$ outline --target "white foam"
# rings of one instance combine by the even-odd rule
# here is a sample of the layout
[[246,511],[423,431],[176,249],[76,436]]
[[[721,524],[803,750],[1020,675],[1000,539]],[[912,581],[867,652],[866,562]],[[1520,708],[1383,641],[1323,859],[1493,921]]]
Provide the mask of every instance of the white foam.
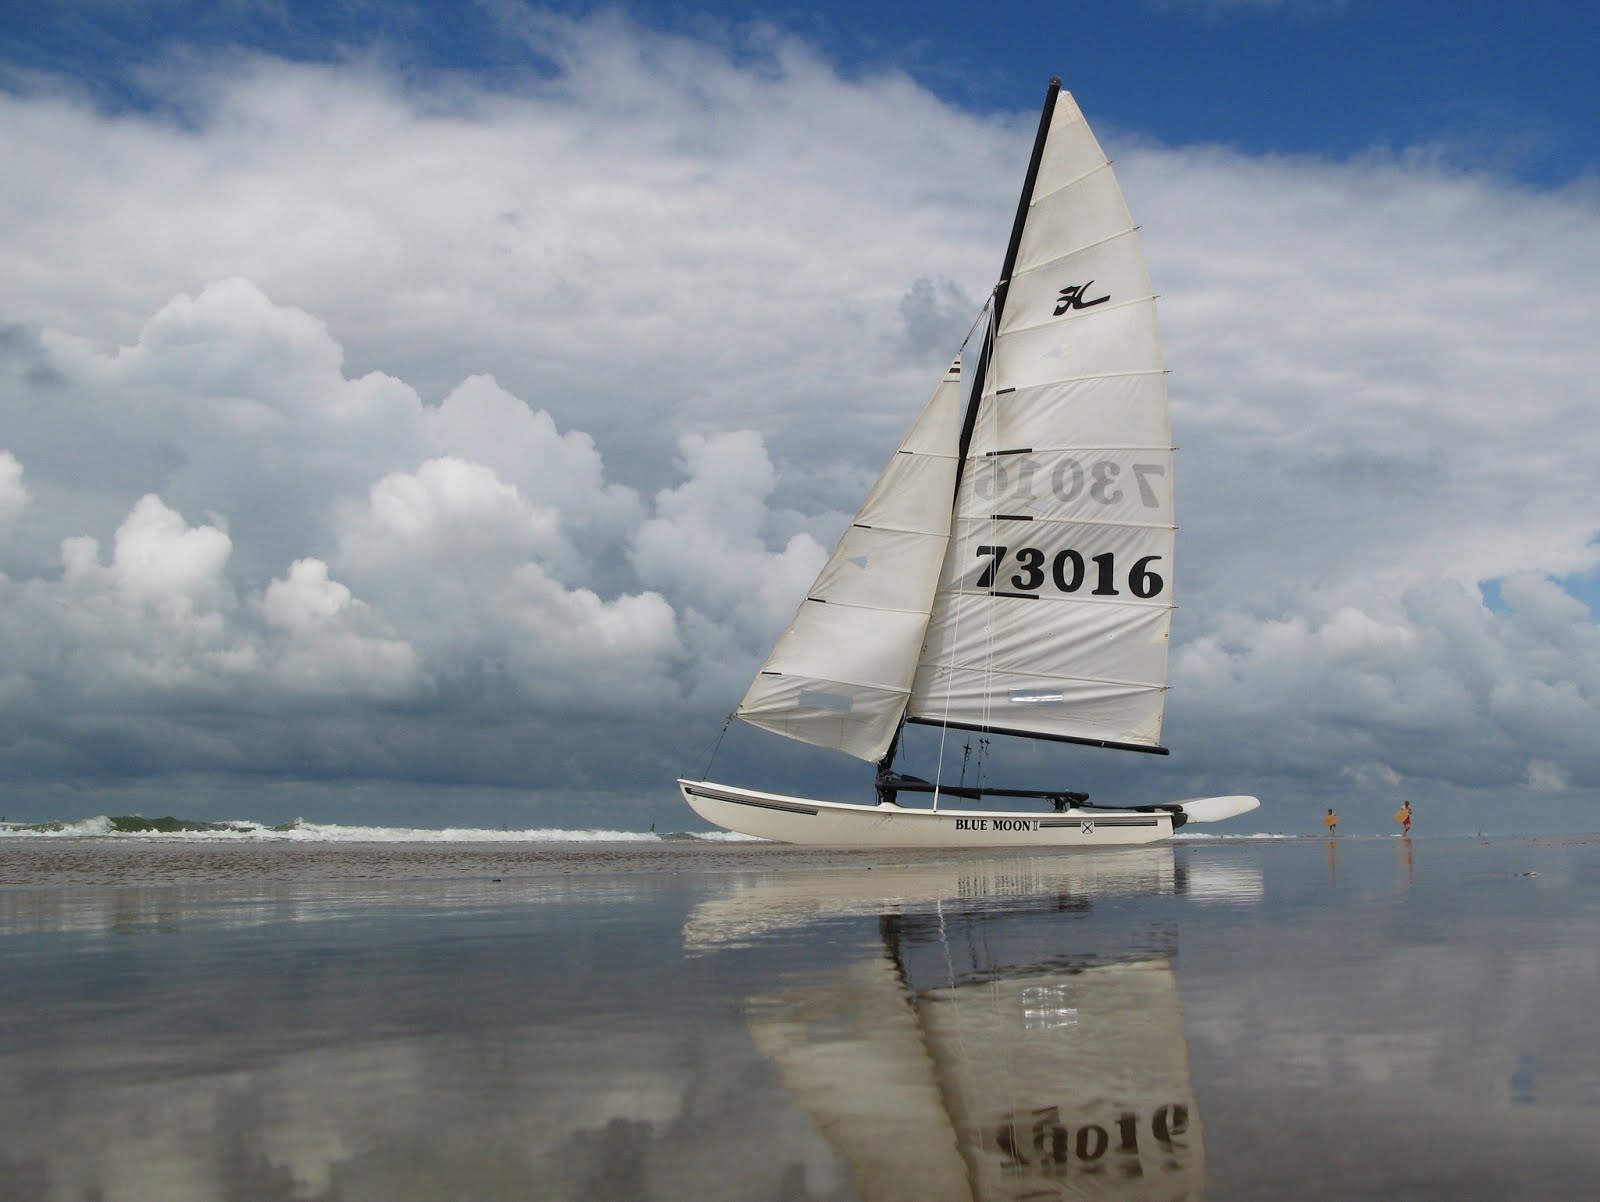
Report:
[[[0,823],[0,838],[40,838],[51,839],[96,837],[172,841],[242,841],[401,843],[486,843],[661,842],[661,833],[595,829],[572,830],[553,828],[521,829],[384,827],[315,823],[298,820],[291,824],[279,824],[279,828],[250,820],[205,820],[225,829],[186,831],[115,831],[109,816],[48,824],[55,829],[38,829],[45,824]],[[740,841],[750,837],[720,832],[680,832],[677,836],[717,841]]]

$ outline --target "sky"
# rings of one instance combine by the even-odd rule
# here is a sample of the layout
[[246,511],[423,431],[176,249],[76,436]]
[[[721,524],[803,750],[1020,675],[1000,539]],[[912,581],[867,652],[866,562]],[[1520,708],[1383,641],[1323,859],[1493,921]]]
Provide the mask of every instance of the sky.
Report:
[[1401,797],[1417,805],[1420,831],[1556,831],[1600,828],[1600,567],[1593,281],[1600,278],[1600,92],[1587,59],[1600,19],[1568,3],[1363,3],[1358,0],[1134,0],[1120,5],[536,4],[67,3],[0,16],[0,814],[15,820],[132,812],[396,825],[695,829],[672,781],[682,774],[850,800],[866,793],[870,767],[724,722],[856,506],[937,381],[995,279],[1046,80],[1061,76],[1114,159],[1158,286],[1178,452],[1177,602],[1163,758],[1006,743],[991,772],[1019,785],[1086,788],[1108,803],[1247,791],[1264,798],[1255,828],[1301,832],[1334,805],[1347,833],[1388,831]]

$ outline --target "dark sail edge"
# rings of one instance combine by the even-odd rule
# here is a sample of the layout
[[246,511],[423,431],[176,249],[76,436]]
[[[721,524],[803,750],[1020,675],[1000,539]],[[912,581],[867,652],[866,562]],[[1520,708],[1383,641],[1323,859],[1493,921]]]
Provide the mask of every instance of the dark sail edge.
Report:
[[958,492],[982,397],[985,377],[992,350],[994,331],[998,328],[1031,202],[1061,85],[1061,79],[1052,76],[1049,82],[1038,128],[999,279],[995,289],[988,330],[984,335],[958,445],[955,486],[952,496],[952,507]]
[[1071,743],[1109,749],[1133,751],[1159,755],[1170,754],[1169,749],[1159,745],[1149,745],[1110,740],[1103,740],[1086,737],[1042,733],[1033,731],[1017,730],[991,724],[971,723],[930,718],[908,717],[903,721],[915,724],[969,730],[986,734],[999,734],[1029,739]]

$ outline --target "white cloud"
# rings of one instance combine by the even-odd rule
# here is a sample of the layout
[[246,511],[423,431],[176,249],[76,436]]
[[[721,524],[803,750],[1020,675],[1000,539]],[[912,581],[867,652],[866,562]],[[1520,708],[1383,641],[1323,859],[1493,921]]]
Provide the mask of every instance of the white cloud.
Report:
[[327,565],[316,559],[297,560],[284,578],[272,580],[256,605],[268,626],[267,643],[276,643],[270,663],[270,676],[283,688],[294,694],[321,693],[393,699],[413,695],[427,686],[417,649],[393,635],[367,603],[355,599],[349,589],[329,576]]
[[9,451],[0,451],[0,529],[15,520],[29,502],[29,493],[23,482],[22,466]]
[[733,617],[743,632],[760,639],[773,633],[790,615],[822,565],[826,551],[805,533],[793,535],[776,555],[768,552],[764,532],[776,476],[760,436],[750,430],[709,437],[688,435],[679,440],[687,482],[656,496],[654,517],[642,524],[635,537],[632,559],[641,579],[669,588],[699,611]]
[[[229,618],[238,601],[225,571],[232,547],[228,534],[212,525],[191,526],[153,494],[138,499],[116,531],[110,559],[103,559],[99,541],[89,536],[68,537],[60,546],[60,575],[22,581],[10,619],[7,642],[15,662],[31,673],[40,693],[92,698],[131,709],[145,690],[215,693],[240,680],[255,664],[255,649],[230,629]],[[71,710],[52,717],[71,722]]]
[[[792,42],[751,66],[709,47],[599,21],[540,25],[555,73],[513,93],[405,84],[379,68],[242,61],[222,75],[168,77],[185,121],[129,112],[112,119],[61,95],[0,95],[0,138],[29,172],[0,194],[0,363],[3,646],[15,667],[0,690],[0,721],[51,749],[28,770],[121,773],[74,724],[89,693],[133,715],[148,681],[203,697],[204,765],[294,763],[296,772],[512,782],[530,771],[574,791],[659,789],[735,699],[965,329],[965,304],[991,285],[1032,121],[958,113],[897,76],[846,81]],[[1557,585],[1600,568],[1590,477],[1600,450],[1591,362],[1600,214],[1592,191],[1540,192],[1401,156],[1325,163],[1136,144],[1112,146],[1163,297],[1179,454],[1178,622],[1168,729],[1175,788],[1253,789],[1277,800],[1350,789],[1588,795],[1600,782],[1590,744],[1600,679],[1590,598]],[[338,738],[311,728],[303,697],[345,701]]]

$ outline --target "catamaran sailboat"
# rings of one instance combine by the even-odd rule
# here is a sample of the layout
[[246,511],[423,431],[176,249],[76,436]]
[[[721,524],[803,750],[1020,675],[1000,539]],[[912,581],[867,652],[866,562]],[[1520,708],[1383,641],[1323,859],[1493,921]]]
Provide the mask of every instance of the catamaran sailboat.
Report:
[[[894,770],[894,758],[906,722],[1160,754],[1172,607],[1173,453],[1155,299],[1137,231],[1107,159],[1071,96],[1051,80],[1000,278],[963,349],[876,483],[734,714],[755,726],[878,764],[874,804],[820,801],[683,778],[678,783],[686,802],[706,820],[733,831],[789,843],[840,846],[1097,846],[1153,842],[1190,821],[1217,821],[1255,809],[1256,797],[1227,796],[1126,807],[1099,806],[1074,790],[998,788],[923,780]],[[988,797],[1032,800],[1039,809],[999,811],[956,806]],[[929,804],[901,804],[922,794]]]

